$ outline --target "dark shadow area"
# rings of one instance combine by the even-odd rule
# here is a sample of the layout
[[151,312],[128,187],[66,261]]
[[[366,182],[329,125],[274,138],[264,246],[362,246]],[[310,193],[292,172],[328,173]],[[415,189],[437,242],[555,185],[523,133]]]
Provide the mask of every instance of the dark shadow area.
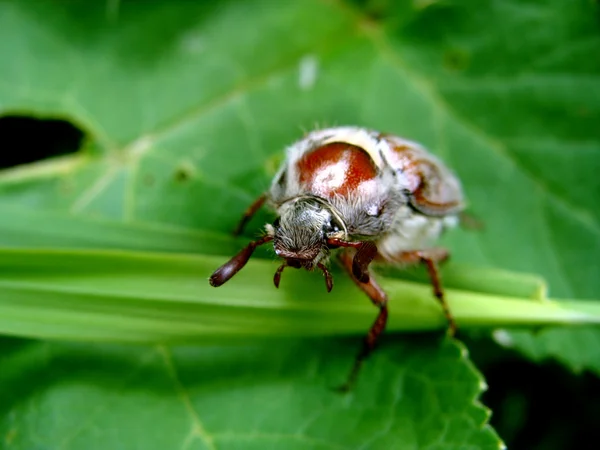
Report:
[[23,116],[10,115],[0,117],[0,169],[8,168],[67,154],[75,153],[80,149],[84,136],[84,132],[68,121],[55,119],[46,120]]
[[489,388],[481,398],[482,402],[493,411],[490,423],[503,439],[509,449],[539,450],[588,449],[597,448],[598,429],[600,425],[600,382],[596,376],[588,372],[575,374],[556,362],[534,363],[525,359],[515,352],[492,347],[491,342],[473,344],[467,340],[473,361],[484,374]]

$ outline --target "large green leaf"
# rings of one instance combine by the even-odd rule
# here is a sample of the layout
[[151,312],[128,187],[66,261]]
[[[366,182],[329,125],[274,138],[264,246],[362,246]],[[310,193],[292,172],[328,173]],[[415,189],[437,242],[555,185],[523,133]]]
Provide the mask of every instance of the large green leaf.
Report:
[[[459,448],[498,449],[498,441],[492,429],[485,425],[487,411],[474,402],[482,382],[467,360],[463,346],[448,341],[438,344],[429,339],[413,338],[411,343],[396,342],[379,352],[364,371],[362,387],[347,395],[334,391],[354,352],[354,342],[313,339],[303,343],[286,340],[261,345],[247,344],[234,347],[184,348],[130,348],[106,346],[96,347],[9,341],[2,343],[2,371],[0,378],[1,409],[8,418],[0,423],[0,431],[9,448],[113,448],[276,449],[411,448]],[[397,371],[397,360],[403,360],[403,370]]]
[[[249,202],[265,189],[280,159],[283,147],[313,126],[352,123],[393,132],[421,141],[443,157],[461,176],[474,214],[486,223],[483,232],[455,231],[445,240],[459,263],[539,273],[548,280],[553,298],[594,298],[600,291],[596,260],[600,247],[600,214],[594,204],[600,191],[597,173],[600,156],[599,26],[597,4],[556,0],[550,5],[490,2],[455,5],[448,2],[271,2],[266,0],[206,2],[21,2],[4,0],[0,2],[0,112],[66,118],[81,126],[89,136],[84,150],[76,155],[7,171],[0,176],[0,240],[7,246],[123,247],[134,250],[181,251],[228,255],[237,244],[213,233],[230,231]],[[3,423],[5,442],[24,449],[45,444],[75,449],[103,437],[103,447],[147,441],[161,448],[177,446],[220,447],[315,447],[432,448],[497,447],[499,442],[483,424],[486,413],[472,402],[481,386],[454,344],[435,344],[427,340],[390,346],[373,360],[344,415],[338,412],[340,397],[331,397],[312,378],[340,377],[351,357],[350,347],[339,354],[324,344],[257,345],[251,350],[228,347],[183,351],[169,359],[169,350],[89,348],[7,340],[14,349],[6,361],[5,391],[13,393]],[[58,355],[43,381],[38,376],[41,363],[52,354]],[[327,420],[301,428],[316,410],[322,411]],[[560,340],[576,342],[577,331],[560,331]],[[28,264],[47,261],[48,254],[34,252]],[[593,352],[582,352],[581,367],[590,366]],[[190,365],[173,385],[175,366]],[[417,380],[430,389],[426,393],[405,381]],[[104,401],[85,418],[78,412]],[[73,213],[87,218],[78,224],[66,215]],[[402,417],[387,429],[384,417]],[[192,406],[202,421],[189,423]],[[158,422],[166,421],[163,434],[154,431]],[[559,356],[569,347],[550,349]],[[324,288],[315,281],[309,292]],[[67,381],[53,374],[73,374]],[[272,273],[265,263],[260,273]],[[584,339],[580,349],[594,344]]]
[[[247,204],[266,187],[284,146],[315,124],[357,123],[398,133],[423,142],[442,155],[461,176],[474,213],[485,221],[484,232],[454,232],[448,239],[457,260],[541,273],[548,279],[555,297],[596,297],[600,283],[593,263],[600,245],[597,207],[593,204],[600,187],[595,171],[599,158],[597,58],[575,58],[600,48],[593,6],[564,1],[550,7],[511,8],[440,6],[405,12],[387,26],[378,25],[347,5],[323,3],[288,4],[221,2],[215,6],[159,3],[122,4],[114,24],[105,16],[104,5],[73,2],[62,8],[43,2],[33,7],[4,1],[2,19],[0,107],[5,111],[69,117],[87,130],[95,148],[44,170],[26,168],[5,175],[0,185],[2,200],[38,207],[215,230],[230,230]],[[537,22],[541,32],[525,40],[521,36]],[[486,19],[493,13],[502,19],[492,28]],[[485,28],[485,37],[474,38],[473,31]]]

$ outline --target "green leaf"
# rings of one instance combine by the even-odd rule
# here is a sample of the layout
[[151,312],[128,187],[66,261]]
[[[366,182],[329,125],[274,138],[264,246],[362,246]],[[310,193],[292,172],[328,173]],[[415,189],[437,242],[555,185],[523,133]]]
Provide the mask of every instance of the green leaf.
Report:
[[[252,261],[236,278],[236,282],[218,289],[212,288],[199,273],[207,273],[218,264],[220,258],[111,251],[0,250],[0,332],[24,336],[103,341],[155,343],[189,340],[219,340],[257,336],[298,336],[358,333],[367,329],[374,318],[374,308],[366,301],[347,277],[336,276],[335,296],[330,296],[316,277],[302,272],[288,275],[281,289],[265,288],[265,273],[270,275],[271,263]],[[539,301],[447,288],[448,301],[459,326],[463,328],[501,325],[600,324],[600,305],[596,302],[561,302]],[[390,298],[389,331],[444,329],[447,325],[440,307],[432,297],[430,286],[380,277],[380,281]]]
[[[266,188],[286,146],[314,125],[359,124],[396,133],[423,142],[452,166],[462,178],[473,213],[486,224],[483,232],[455,231],[445,238],[459,269],[449,268],[449,285],[476,295],[542,298],[543,285],[529,277],[504,276],[507,270],[540,274],[548,281],[552,298],[597,298],[600,286],[595,259],[600,250],[597,170],[600,152],[599,36],[596,3],[555,0],[550,5],[486,2],[296,2],[117,2],[22,2],[4,0],[0,2],[0,112],[71,119],[88,134],[81,153],[0,173],[0,243],[12,247],[66,247],[199,253],[198,283],[210,273],[211,255],[230,255],[239,245],[221,235],[231,229],[249,203]],[[202,446],[203,440],[184,441],[189,427],[169,413],[177,390],[155,392],[152,378],[142,377],[111,391],[113,395],[85,421],[78,412],[106,398],[107,388],[85,370],[75,370],[67,385],[50,373],[38,387],[38,369],[48,347],[62,354],[56,372],[67,373],[78,360],[69,349],[57,344],[7,342],[31,349],[18,354],[7,393],[33,386],[34,392],[18,397],[2,421],[5,441],[25,447],[47,445],[36,423],[45,423],[50,433],[69,430],[53,442],[71,449],[105,438],[108,446],[147,439],[151,447]],[[480,429],[486,415],[471,405],[481,386],[467,375],[463,392],[456,381],[448,384],[454,394],[418,395],[390,406],[390,395],[381,396],[401,425],[386,433],[376,404],[366,387],[348,413],[362,420],[344,421],[331,413],[317,436],[346,449],[366,441],[342,441],[349,431],[375,439],[370,427],[378,427],[382,441],[372,441],[372,448],[442,447],[499,446],[488,429]],[[269,365],[265,356],[231,374],[244,353],[222,346],[189,362],[189,373],[211,365],[216,353],[226,362],[201,378],[207,383],[193,398],[217,416],[218,427],[207,427],[209,434],[232,418],[230,404],[258,421],[265,405],[275,405],[263,423],[286,421],[285,438],[299,414],[306,418],[301,391],[288,402],[281,386],[296,386],[295,378],[267,376],[269,396],[251,393],[249,407],[243,392],[224,390],[221,378],[256,386]],[[65,253],[58,259],[74,272],[46,278],[42,291],[64,306],[58,286],[91,288],[84,277],[107,265],[92,263],[98,252],[84,253],[88,258],[78,273],[74,254]],[[405,358],[391,358],[389,348],[372,361],[381,382],[361,385],[389,392],[411,370]],[[295,371],[303,359],[330,357],[321,343],[273,349],[278,370]],[[79,354],[109,368],[108,380],[128,371],[129,348],[119,360],[108,347],[80,347]],[[440,353],[451,347],[410,342],[395,347],[446,374]],[[38,262],[47,271],[52,251],[32,251],[13,287],[21,294],[44,277],[40,271],[27,286],[26,273]],[[228,441],[219,447],[280,447],[269,429],[250,442]],[[296,291],[306,299],[323,290],[322,281],[297,273]],[[251,275],[266,274],[267,264],[256,260],[234,289],[236,300]],[[50,311],[17,303],[19,313],[48,312],[45,326],[57,325]],[[147,365],[170,373],[168,362],[150,354]],[[156,422],[168,421],[165,436],[177,436],[160,446]],[[429,328],[439,326],[436,304],[429,298]],[[453,407],[429,415],[419,409],[436,403]],[[593,352],[581,351],[580,367],[593,366]],[[106,324],[127,326],[129,315],[124,312],[119,323],[112,314]],[[577,331],[561,330],[563,342],[575,342]],[[248,229],[250,235],[269,215],[261,214]],[[138,275],[137,282],[153,286],[152,274]],[[565,347],[550,351],[540,346],[540,352],[564,357]],[[167,262],[169,257],[145,254],[140,259]],[[180,383],[183,389],[194,386],[195,372]],[[315,440],[283,444],[313,448]],[[95,280],[118,282],[111,271]],[[443,417],[444,432],[429,440]],[[338,356],[329,370],[340,375]],[[17,152],[19,147],[2,141],[2,147]],[[530,308],[544,308],[544,303],[529,300]],[[30,292],[21,299],[43,301]],[[578,348],[589,348],[593,339],[585,339]],[[271,292],[267,282],[256,295]],[[255,344],[264,356],[270,346]],[[199,290],[197,302],[210,301]],[[78,315],[78,330],[88,322]],[[468,266],[478,266],[483,272],[464,270]],[[415,287],[424,298],[426,286]],[[351,321],[346,332],[357,331]],[[132,424],[123,432],[120,423]]]
[[582,327],[568,330],[557,328],[542,329],[534,333],[524,330],[508,332],[504,329],[499,329],[494,332],[494,338],[503,347],[516,349],[535,362],[541,362],[551,359],[556,359],[578,374],[586,370],[600,376],[600,335],[596,327]]
[[[12,411],[12,419],[0,421],[0,431],[9,447],[96,448],[136,447],[143,448],[262,449],[266,448],[319,449],[369,448],[377,449],[432,448],[464,448],[466,442],[475,449],[498,449],[498,440],[491,428],[484,425],[489,413],[475,401],[483,381],[468,361],[464,347],[452,341],[436,343],[427,338],[413,338],[412,343],[396,342],[377,353],[362,373],[361,388],[345,395],[334,390],[354,353],[354,343],[340,340],[272,341],[266,345],[246,344],[229,347],[144,347],[88,346],[8,340],[2,342],[0,385],[3,412]],[[404,370],[396,371],[397,360],[403,360]]]
[[[210,255],[219,255],[238,251],[237,243],[232,241],[230,236],[208,231],[188,229],[149,223],[141,223],[127,224],[120,221],[109,220],[99,217],[72,216],[68,214],[45,212],[0,204],[0,217],[6,218],[0,221],[0,246],[8,248],[48,248],[113,249],[164,252],[191,253]],[[531,289],[539,288],[539,280],[523,281]]]

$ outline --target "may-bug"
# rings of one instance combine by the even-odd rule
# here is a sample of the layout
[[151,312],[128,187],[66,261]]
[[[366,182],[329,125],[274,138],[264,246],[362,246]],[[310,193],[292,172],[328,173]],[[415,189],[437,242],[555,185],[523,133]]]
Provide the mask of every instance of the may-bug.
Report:
[[445,300],[438,273],[437,263],[449,257],[445,249],[432,246],[443,230],[457,223],[459,214],[464,207],[462,190],[458,178],[438,159],[417,143],[396,136],[358,127],[346,126],[319,130],[309,133],[287,148],[286,158],[276,175],[268,192],[260,196],[245,212],[236,231],[240,232],[256,211],[266,203],[277,212],[278,218],[271,224],[266,224],[264,236],[251,243],[211,275],[210,284],[215,287],[224,284],[246,264],[256,247],[272,241],[277,255],[284,260],[275,273],[274,282],[278,288],[284,267],[303,268],[308,270],[321,269],[329,292],[333,286],[333,280],[327,266],[331,253],[336,252],[341,264],[355,282],[379,309],[379,313],[366,338],[347,385],[353,382],[361,362],[372,350],[385,327],[388,315],[387,296],[370,274],[368,268],[372,261],[400,265],[423,262],[428,270],[436,297],[442,306],[452,334],[456,325]]

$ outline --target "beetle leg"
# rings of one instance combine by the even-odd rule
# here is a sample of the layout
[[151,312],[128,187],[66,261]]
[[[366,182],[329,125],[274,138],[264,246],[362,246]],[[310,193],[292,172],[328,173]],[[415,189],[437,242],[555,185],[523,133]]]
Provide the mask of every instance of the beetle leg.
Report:
[[465,229],[479,231],[483,230],[485,227],[483,221],[478,218],[474,214],[462,211],[458,213],[459,219],[459,224]]
[[340,390],[345,392],[351,389],[355,382],[363,362],[373,350],[377,342],[379,337],[384,330],[386,325],[388,316],[387,299],[387,295],[372,277],[369,277],[365,266],[364,273],[367,277],[368,282],[361,282],[355,274],[353,269],[355,257],[354,256],[354,250],[348,249],[339,253],[339,258],[344,268],[358,287],[370,298],[373,304],[379,308],[379,313],[376,319],[372,325],[355,360],[353,367],[345,384],[340,387]]
[[264,204],[266,200],[266,194],[263,194],[257,198],[247,209],[244,213],[234,232],[234,236],[238,236],[243,230],[245,226],[251,219],[254,215]]
[[364,241],[354,255],[352,266],[352,271],[355,278],[362,283],[368,283],[369,279],[368,266],[378,254],[378,251],[376,245],[373,241]]
[[334,248],[340,247],[347,248],[352,248],[358,250],[354,254],[352,265],[352,276],[362,283],[368,283],[369,279],[368,266],[378,254],[377,245],[372,241],[348,241],[337,238],[329,238],[326,243]]
[[444,261],[449,257],[449,253],[446,249],[440,248],[434,248],[425,250],[407,251],[401,252],[391,258],[385,258],[389,261],[405,264],[412,264],[423,263],[427,268],[435,296],[441,304],[443,311],[448,323],[448,335],[453,336],[456,331],[456,324],[453,316],[446,301],[441,281],[439,270],[438,263]]
[[331,291],[333,287],[333,279],[331,274],[327,268],[327,267],[322,264],[323,263],[318,263],[317,266],[323,273],[325,280],[326,284],[327,292],[331,292]]

